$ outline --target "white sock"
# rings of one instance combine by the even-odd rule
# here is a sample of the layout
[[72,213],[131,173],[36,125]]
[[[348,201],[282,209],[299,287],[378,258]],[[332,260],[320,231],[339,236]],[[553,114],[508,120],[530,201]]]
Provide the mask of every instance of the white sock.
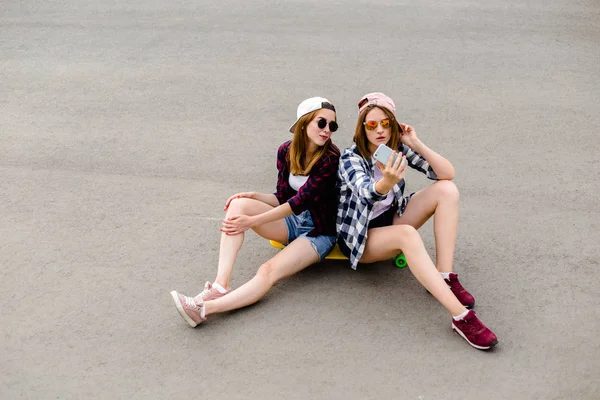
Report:
[[215,283],[212,284],[212,287],[217,289],[222,295],[228,291],[219,284],[215,282]]
[[453,316],[453,319],[457,321],[462,319],[468,314],[469,310],[467,308],[464,312],[457,316]]
[[450,273],[446,272],[440,272],[440,276],[441,275],[443,279],[449,279],[449,277]]
[[202,306],[200,310],[200,314],[201,318],[205,318],[206,311],[206,307],[204,306]]

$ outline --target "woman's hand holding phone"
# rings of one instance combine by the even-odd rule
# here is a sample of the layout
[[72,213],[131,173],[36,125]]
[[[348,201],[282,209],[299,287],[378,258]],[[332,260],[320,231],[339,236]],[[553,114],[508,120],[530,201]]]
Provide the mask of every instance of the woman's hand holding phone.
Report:
[[388,190],[403,179],[406,172],[407,166],[408,164],[405,156],[400,153],[393,151],[388,159],[386,166],[379,161],[377,161],[377,165],[382,172],[385,185],[387,187],[389,186]]

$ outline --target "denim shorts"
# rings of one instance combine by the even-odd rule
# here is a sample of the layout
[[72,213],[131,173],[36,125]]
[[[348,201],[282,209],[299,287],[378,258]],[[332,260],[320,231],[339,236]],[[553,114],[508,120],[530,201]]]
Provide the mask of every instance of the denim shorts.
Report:
[[297,238],[302,237],[306,238],[318,255],[320,261],[323,260],[332,249],[336,242],[336,237],[334,236],[321,235],[317,236],[307,236],[307,234],[315,228],[311,215],[309,210],[306,210],[298,215],[292,214],[286,217],[285,220],[288,230],[288,244]]

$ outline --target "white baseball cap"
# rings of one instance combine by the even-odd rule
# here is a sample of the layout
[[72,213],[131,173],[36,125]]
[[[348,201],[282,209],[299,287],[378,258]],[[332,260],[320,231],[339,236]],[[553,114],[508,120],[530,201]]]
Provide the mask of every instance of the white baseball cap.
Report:
[[295,133],[295,128],[298,121],[301,117],[311,112],[319,110],[324,108],[329,109],[335,112],[335,108],[329,101],[329,100],[323,97],[313,97],[305,100],[300,103],[297,109],[297,118],[293,125],[291,126],[289,130],[291,133]]

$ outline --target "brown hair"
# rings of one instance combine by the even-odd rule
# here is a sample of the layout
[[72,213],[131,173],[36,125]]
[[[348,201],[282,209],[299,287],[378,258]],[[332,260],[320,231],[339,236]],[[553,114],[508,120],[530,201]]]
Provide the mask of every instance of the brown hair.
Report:
[[330,151],[331,147],[331,139],[329,140],[322,146],[307,160],[306,155],[309,139],[306,131],[306,127],[315,117],[319,110],[316,110],[301,117],[296,124],[294,134],[288,155],[290,173],[297,175],[308,175],[315,164],[322,156]]
[[372,155],[368,147],[369,143],[366,134],[364,123],[366,119],[366,116],[372,109],[377,108],[381,109],[391,121],[391,134],[390,139],[386,145],[396,151],[400,142],[401,133],[397,122],[392,112],[386,108],[375,105],[372,105],[365,108],[359,115],[353,140],[356,145],[359,152],[366,159],[371,157]]

